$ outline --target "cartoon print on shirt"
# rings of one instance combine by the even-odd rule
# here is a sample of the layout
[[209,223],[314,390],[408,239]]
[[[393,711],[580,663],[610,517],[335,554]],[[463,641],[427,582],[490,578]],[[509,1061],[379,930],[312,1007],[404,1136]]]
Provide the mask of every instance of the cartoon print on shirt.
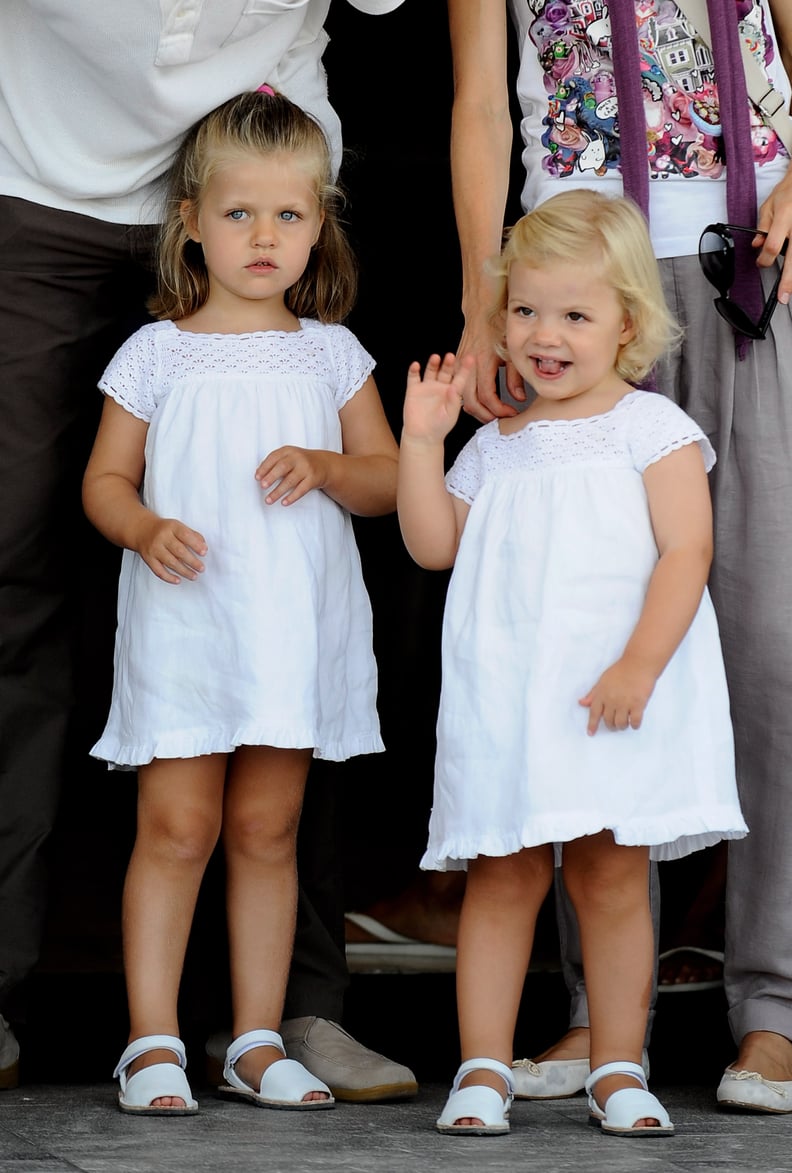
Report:
[[[547,152],[542,164],[556,178],[589,172],[602,175],[620,165],[618,106],[613,75],[610,18],[606,0],[525,0],[533,16],[529,31],[543,69],[548,105],[541,141]],[[653,179],[705,177],[719,177],[725,162],[717,91],[711,53],[672,0],[634,0],[649,149],[650,173]],[[740,34],[760,61],[767,65],[776,52],[764,25],[760,2],[751,1],[739,21]],[[772,129],[751,106],[752,139],[757,163],[767,163],[785,150]]]

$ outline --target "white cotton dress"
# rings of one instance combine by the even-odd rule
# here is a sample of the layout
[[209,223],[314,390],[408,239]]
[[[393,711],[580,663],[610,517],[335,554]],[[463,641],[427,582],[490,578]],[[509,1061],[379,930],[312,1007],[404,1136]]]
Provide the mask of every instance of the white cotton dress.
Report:
[[639,730],[586,732],[588,711],[577,703],[621,654],[639,617],[650,577],[658,559],[642,474],[649,465],[688,443],[698,443],[709,469],[715,458],[706,436],[682,410],[659,393],[634,390],[607,413],[587,419],[531,422],[516,433],[501,434],[496,420],[478,429],[445,478],[449,492],[471,504],[449,587],[443,629],[443,665],[434,796],[423,869],[459,869],[478,855],[503,856],[533,845],[565,842],[610,828],[617,844],[650,846],[652,859],[674,859],[725,838],[741,838],[747,831],[737,797],[729,703],[716,619],[708,592],[677,651],[658,680]]
[[364,383],[375,364],[347,328],[301,319],[299,331],[231,335],[186,333],[169,321],[144,326],[124,344],[103,375],[99,387],[135,416],[148,422],[142,500],[159,515],[177,518],[203,535],[208,547],[203,574],[174,586],[158,579],[135,552],[124,551],[119,590],[112,704],[106,728],[91,753],[116,768],[132,768],[157,758],[186,758],[248,744],[313,749],[314,756],[336,760],[383,750],[376,707],[377,673],[372,647],[371,612],[349,513],[318,489],[291,505],[268,504],[254,474],[264,456],[283,445],[342,451],[339,411]]

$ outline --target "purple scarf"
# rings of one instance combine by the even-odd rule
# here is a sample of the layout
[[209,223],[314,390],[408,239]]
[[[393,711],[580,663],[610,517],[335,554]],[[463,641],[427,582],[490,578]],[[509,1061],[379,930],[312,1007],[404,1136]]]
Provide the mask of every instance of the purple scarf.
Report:
[[[756,188],[748,102],[736,17],[743,15],[752,8],[751,0],[707,0],[707,4],[726,162],[727,215],[730,223],[752,228],[757,222]],[[625,193],[631,196],[649,219],[649,175],[646,144],[646,122],[644,110],[634,0],[610,0],[609,9],[611,25],[613,67],[619,106],[621,168]],[[732,292],[736,302],[756,320],[761,312],[764,299],[754,252],[748,234],[736,233],[735,238],[735,279]],[[738,352],[741,358],[746,356],[749,340],[737,334]]]

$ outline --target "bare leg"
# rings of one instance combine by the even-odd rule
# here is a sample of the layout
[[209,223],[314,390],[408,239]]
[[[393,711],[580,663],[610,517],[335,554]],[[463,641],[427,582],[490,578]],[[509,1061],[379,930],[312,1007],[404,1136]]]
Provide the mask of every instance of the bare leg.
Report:
[[[566,885],[576,911],[580,928],[590,1018],[591,1070],[615,1060],[627,1060],[640,1065],[652,988],[654,952],[654,936],[648,896],[648,848],[616,846],[609,831],[564,844],[564,869]],[[629,1076],[612,1075],[599,1080],[594,1091],[601,1108],[613,1092],[636,1084]]]
[[[589,1018],[581,951],[576,916],[565,888],[562,869],[557,868],[555,878],[556,915],[559,929],[563,975],[570,994],[570,1022],[568,1031],[556,1042],[540,1054],[533,1057],[535,1062],[581,1060],[589,1058]],[[660,911],[660,885],[657,864],[650,864],[649,897],[655,940],[655,954],[658,948]],[[652,997],[644,1046],[648,1048],[654,1014],[654,1005],[657,994],[657,972],[653,978]]]
[[[480,857],[470,861],[459,929],[456,984],[462,1061],[480,1056],[496,1059],[509,1066],[512,1061],[514,1030],[533,944],[537,915],[552,882],[553,860],[551,846],[541,846],[504,857]],[[471,1072],[460,1085],[488,1085],[503,1095],[503,1081],[493,1073],[484,1070]],[[481,1122],[463,1118],[456,1123],[472,1125]]]
[[784,1082],[792,1081],[792,1041],[781,1034],[771,1031],[751,1031],[746,1034],[740,1042],[737,1058],[731,1066],[735,1069],[759,1072],[766,1080]]
[[[279,1031],[295,931],[297,894],[296,839],[311,751],[243,746],[236,751],[229,768],[223,822],[223,835],[227,872],[227,895],[234,1038],[257,1028]],[[259,1047],[243,1055],[235,1067],[242,1081],[258,1090],[264,1070],[284,1056],[275,1047]],[[325,1099],[323,1092],[309,1093],[305,1099]]]
[[[177,1000],[186,947],[202,877],[220,832],[226,756],[218,754],[189,759],[161,759],[139,768],[137,834],[125,881],[123,900],[124,960],[130,1019],[130,1041],[152,1034],[178,1035]],[[151,1064],[175,1061],[171,1051],[152,1050],[130,1065],[129,1075]],[[152,1102],[157,1107],[185,1107],[183,1100],[165,1096]]]

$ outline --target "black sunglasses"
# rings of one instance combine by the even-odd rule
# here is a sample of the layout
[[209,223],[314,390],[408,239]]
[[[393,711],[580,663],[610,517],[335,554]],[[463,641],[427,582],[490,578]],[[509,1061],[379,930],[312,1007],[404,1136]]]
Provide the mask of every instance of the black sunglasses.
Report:
[[[723,319],[744,337],[756,340],[765,338],[769,327],[770,320],[778,302],[777,293],[782,274],[780,269],[757,323],[728,296],[735,279],[735,245],[732,232],[748,233],[751,237],[768,234],[756,229],[721,223],[707,225],[699,240],[698,257],[701,268],[706,278],[718,291],[720,296],[714,300],[715,308]],[[779,255],[785,255],[789,241],[785,241]]]

